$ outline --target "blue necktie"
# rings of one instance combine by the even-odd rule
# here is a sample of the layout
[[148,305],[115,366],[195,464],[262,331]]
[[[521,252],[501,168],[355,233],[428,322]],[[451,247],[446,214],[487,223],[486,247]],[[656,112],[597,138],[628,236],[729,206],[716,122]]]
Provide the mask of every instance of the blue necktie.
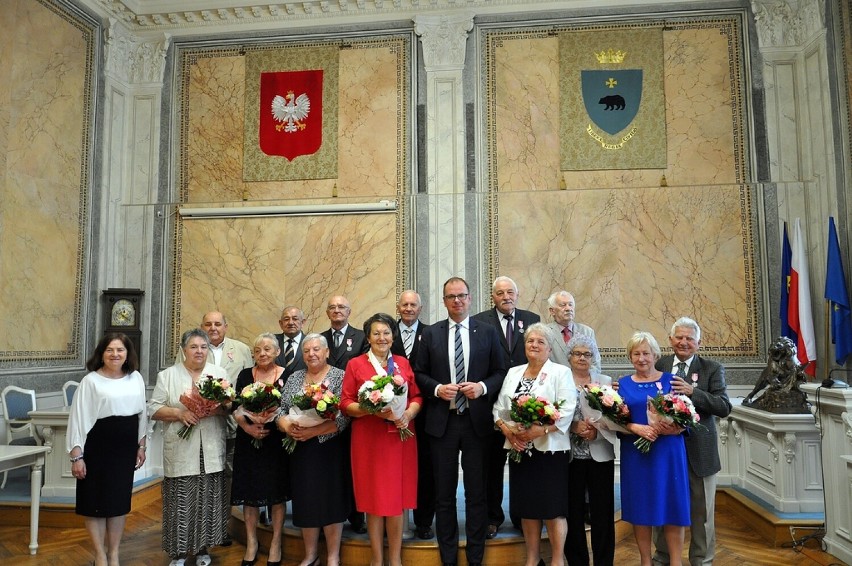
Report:
[[[461,336],[461,326],[457,324],[455,328],[455,366],[456,384],[460,384],[465,381],[464,355]],[[467,407],[467,398],[462,392],[458,392],[455,401],[456,410],[460,413],[464,412]]]

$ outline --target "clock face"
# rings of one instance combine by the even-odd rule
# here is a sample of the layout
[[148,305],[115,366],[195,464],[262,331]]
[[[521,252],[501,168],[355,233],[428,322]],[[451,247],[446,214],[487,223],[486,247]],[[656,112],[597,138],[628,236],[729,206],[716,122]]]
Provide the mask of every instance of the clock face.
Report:
[[136,325],[136,312],[135,305],[130,301],[126,299],[118,299],[113,305],[111,313],[111,322],[112,326],[123,327],[131,327]]

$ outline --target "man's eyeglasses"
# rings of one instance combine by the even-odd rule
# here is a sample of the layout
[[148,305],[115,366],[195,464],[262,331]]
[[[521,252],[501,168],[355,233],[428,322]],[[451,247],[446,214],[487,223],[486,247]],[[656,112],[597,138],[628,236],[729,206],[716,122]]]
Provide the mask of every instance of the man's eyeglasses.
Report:
[[452,302],[456,300],[463,301],[470,295],[467,293],[463,293],[461,294],[456,294],[454,295],[452,294],[447,295],[443,296],[444,300]]
[[594,355],[590,352],[584,352],[572,351],[571,354],[573,356],[579,358],[591,359]]

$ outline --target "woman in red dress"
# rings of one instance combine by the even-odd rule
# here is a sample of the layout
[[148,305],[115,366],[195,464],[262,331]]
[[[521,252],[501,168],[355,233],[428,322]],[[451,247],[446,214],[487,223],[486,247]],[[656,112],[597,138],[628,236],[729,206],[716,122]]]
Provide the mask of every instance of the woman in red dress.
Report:
[[[390,566],[401,566],[403,510],[416,508],[417,468],[417,454],[416,437],[402,439],[401,430],[414,431],[412,420],[420,410],[422,399],[410,366],[405,357],[390,355],[390,349],[397,331],[396,321],[387,314],[377,313],[364,322],[364,329],[370,349],[367,353],[350,360],[345,371],[340,407],[352,420],[351,464],[356,505],[357,510],[367,514],[367,525],[371,548],[371,566],[381,566],[383,562],[383,538],[386,529]],[[389,405],[374,414],[359,405],[358,391],[364,383],[375,376],[400,375],[407,385],[407,399],[405,411],[396,419]]]

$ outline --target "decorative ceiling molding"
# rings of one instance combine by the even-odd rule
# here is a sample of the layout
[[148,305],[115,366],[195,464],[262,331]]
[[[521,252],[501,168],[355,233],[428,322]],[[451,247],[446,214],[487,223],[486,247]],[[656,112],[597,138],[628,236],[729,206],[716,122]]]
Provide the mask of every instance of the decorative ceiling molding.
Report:
[[803,46],[809,40],[823,31],[825,27],[824,16],[824,0],[753,0],[752,5],[760,44],[762,48]]

